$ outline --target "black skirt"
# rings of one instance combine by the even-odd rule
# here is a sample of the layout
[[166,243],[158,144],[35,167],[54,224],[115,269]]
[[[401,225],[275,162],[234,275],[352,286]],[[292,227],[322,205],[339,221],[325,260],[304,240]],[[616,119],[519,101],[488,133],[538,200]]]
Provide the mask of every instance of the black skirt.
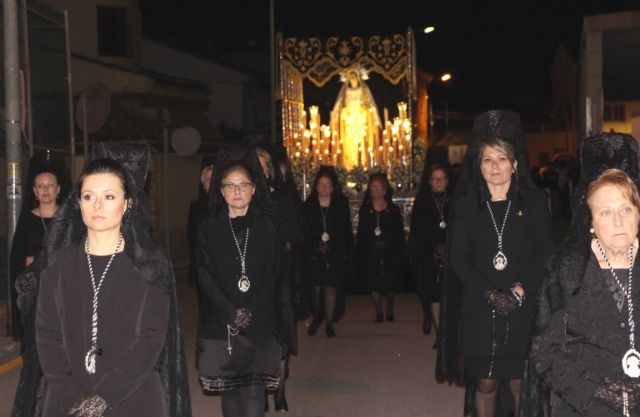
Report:
[[418,290],[423,301],[427,303],[439,303],[441,300],[441,293],[442,289],[441,284],[442,268],[438,268],[434,266],[429,272],[428,274],[424,273],[420,274],[418,278]]
[[[206,391],[218,392],[230,390],[253,385],[265,385],[267,390],[278,390],[281,353],[281,346],[274,337],[258,338],[248,338],[241,334],[236,336],[231,336],[230,340],[208,339],[200,339],[198,349],[198,363],[199,377],[202,388]],[[231,343],[231,350],[229,350],[229,342]]]
[[522,379],[525,365],[525,357],[510,355],[495,355],[492,360],[492,356],[485,356],[465,355],[465,363],[467,375],[474,378],[483,379]]

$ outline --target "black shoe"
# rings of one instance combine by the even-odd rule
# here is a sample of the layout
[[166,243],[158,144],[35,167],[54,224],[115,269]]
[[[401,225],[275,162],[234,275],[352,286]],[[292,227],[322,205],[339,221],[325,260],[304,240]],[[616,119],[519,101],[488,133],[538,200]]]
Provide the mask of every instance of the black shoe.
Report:
[[426,318],[423,322],[422,326],[422,330],[425,335],[429,335],[431,333],[432,325],[431,320],[427,319]]
[[374,322],[375,323],[381,323],[385,320],[383,320],[383,315],[382,313],[378,313],[377,315],[376,313],[376,318]]
[[283,412],[288,412],[288,404],[285,396],[283,395],[282,399],[277,399],[275,396],[274,399],[275,411],[278,412],[285,411]]
[[326,335],[328,338],[335,337],[336,337],[336,334],[332,326],[327,326],[325,330],[326,330]]
[[320,324],[318,321],[314,320],[313,320],[308,330],[308,335],[312,336],[316,334],[319,326]]
[[393,312],[387,312],[386,319],[389,322],[393,322],[394,320],[394,316]]

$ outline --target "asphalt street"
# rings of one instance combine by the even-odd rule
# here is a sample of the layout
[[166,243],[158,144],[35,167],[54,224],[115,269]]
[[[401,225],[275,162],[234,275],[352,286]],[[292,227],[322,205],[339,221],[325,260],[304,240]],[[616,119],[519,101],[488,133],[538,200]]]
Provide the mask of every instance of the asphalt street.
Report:
[[[461,417],[464,389],[435,382],[434,376],[435,352],[432,348],[434,335],[424,336],[421,331],[421,313],[417,297],[412,294],[401,294],[396,297],[395,321],[375,325],[373,307],[367,295],[348,296],[346,314],[335,327],[337,338],[326,338],[323,326],[314,337],[306,335],[308,322],[299,322],[299,352],[290,361],[290,375],[287,385],[288,413],[269,412],[267,416],[316,417]],[[199,387],[194,364],[194,350],[197,309],[195,291],[182,284],[179,289],[190,375],[191,393],[194,417],[221,417],[219,396],[204,395]],[[0,416],[9,416],[19,375],[20,364],[0,374]],[[271,411],[274,402],[270,399]]]

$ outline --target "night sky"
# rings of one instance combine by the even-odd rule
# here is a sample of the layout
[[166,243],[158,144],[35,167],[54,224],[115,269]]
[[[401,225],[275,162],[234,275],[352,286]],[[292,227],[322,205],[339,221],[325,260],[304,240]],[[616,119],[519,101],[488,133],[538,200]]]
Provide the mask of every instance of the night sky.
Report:
[[[447,71],[453,74],[453,81],[445,85],[433,82],[430,94],[435,104],[447,101],[451,110],[476,112],[496,107],[514,108],[535,118],[543,119],[548,116],[550,104],[550,68],[555,49],[563,41],[577,59],[583,15],[638,9],[640,5],[635,1],[512,1],[508,2],[478,1],[371,0],[367,1],[331,0],[275,0],[276,30],[287,36],[307,36],[366,35],[402,33],[411,25],[416,33],[418,67],[433,74]],[[141,0],[143,32],[146,36],[173,43],[192,52],[215,58],[225,57],[229,54],[251,52],[262,58],[255,70],[264,73],[268,71],[268,44],[269,24],[267,0],[180,0]],[[436,26],[436,31],[425,35],[421,30],[428,25]]]

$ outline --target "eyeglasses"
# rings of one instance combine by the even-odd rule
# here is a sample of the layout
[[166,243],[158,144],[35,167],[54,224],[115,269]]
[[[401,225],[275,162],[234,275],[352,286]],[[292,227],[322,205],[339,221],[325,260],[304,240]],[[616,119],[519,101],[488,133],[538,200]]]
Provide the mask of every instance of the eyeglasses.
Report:
[[226,183],[222,184],[222,190],[228,193],[232,193],[238,190],[239,190],[244,193],[250,190],[254,187],[254,184],[250,182],[245,182],[238,184],[230,183]]

